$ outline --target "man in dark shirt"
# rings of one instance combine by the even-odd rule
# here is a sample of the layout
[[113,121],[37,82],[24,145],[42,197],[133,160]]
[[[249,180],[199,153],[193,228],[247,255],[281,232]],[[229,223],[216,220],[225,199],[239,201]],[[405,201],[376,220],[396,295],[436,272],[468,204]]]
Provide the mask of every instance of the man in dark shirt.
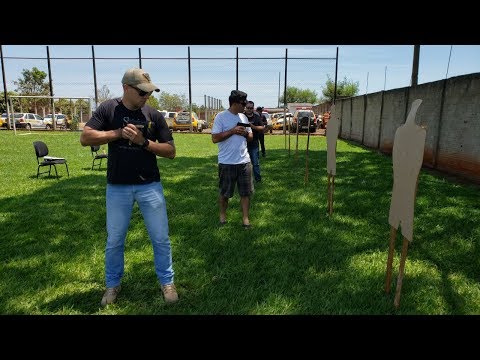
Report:
[[122,98],[110,99],[101,103],[85,126],[79,141],[83,146],[108,144],[107,183],[106,190],[107,238],[105,260],[106,289],[101,302],[102,307],[115,302],[121,287],[121,281],[124,271],[124,253],[125,241],[134,203],[137,202],[145,222],[153,246],[155,269],[166,303],[174,303],[179,299],[174,283],[174,277],[166,207],[156,156],[173,159],[176,154],[174,142],[164,117],[156,110],[145,104],[152,92],[160,90],[152,82],[148,73],[141,69],[133,68],[126,71],[122,79],[123,93]]
[[260,133],[259,134],[258,138],[260,143],[261,148],[262,156],[265,157],[265,150],[264,135],[267,130],[268,126],[268,123],[266,118],[265,115],[262,114],[264,108],[259,106],[256,110],[259,116],[264,127],[264,131]]
[[253,111],[254,107],[254,101],[247,101],[244,114],[245,114],[249,122],[253,132],[253,141],[247,142],[247,146],[251,161],[252,164],[254,177],[256,182],[261,182],[261,178],[259,158],[259,136],[263,134],[264,130],[264,126],[259,116]]

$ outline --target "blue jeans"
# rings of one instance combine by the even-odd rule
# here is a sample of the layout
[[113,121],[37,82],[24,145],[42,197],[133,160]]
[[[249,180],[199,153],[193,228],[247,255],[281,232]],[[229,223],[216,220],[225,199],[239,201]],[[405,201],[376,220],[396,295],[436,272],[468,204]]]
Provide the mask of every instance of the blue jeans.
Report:
[[161,285],[172,283],[174,274],[172,263],[172,258],[165,198],[163,192],[163,188],[161,182],[154,182],[147,184],[132,185],[112,184],[107,184],[106,191],[107,237],[105,260],[106,287],[115,287],[120,285],[124,270],[124,255],[125,241],[135,201],[136,201],[142,214],[153,248],[155,271]]
[[252,165],[254,177],[256,181],[261,181],[260,167],[259,160],[259,147],[257,146],[258,147],[248,148],[248,150]]

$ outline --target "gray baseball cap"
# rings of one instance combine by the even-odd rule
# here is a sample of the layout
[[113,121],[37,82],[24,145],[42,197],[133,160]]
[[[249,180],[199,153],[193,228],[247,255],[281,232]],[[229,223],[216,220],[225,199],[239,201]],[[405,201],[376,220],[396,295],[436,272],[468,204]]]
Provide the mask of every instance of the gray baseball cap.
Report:
[[143,69],[137,68],[129,68],[125,73],[122,79],[122,84],[126,84],[147,92],[151,92],[154,91],[158,92],[161,90],[154,84],[153,84],[148,73],[146,73]]

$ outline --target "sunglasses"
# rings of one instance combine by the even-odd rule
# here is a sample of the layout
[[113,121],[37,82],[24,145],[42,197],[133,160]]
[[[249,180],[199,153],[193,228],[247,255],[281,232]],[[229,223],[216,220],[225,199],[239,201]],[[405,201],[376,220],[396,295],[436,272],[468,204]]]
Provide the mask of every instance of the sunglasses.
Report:
[[147,95],[149,96],[153,93],[151,92],[146,92],[133,86],[129,85],[131,88],[135,89],[140,97],[145,97]]

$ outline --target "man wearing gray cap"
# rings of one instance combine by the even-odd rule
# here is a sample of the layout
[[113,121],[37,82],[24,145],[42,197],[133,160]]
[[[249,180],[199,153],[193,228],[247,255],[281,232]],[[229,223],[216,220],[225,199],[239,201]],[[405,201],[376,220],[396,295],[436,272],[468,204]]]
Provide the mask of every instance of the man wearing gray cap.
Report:
[[141,69],[133,68],[126,71],[122,79],[123,94],[121,98],[109,99],[100,104],[85,126],[79,141],[83,146],[108,144],[107,183],[106,189],[107,239],[105,257],[106,290],[101,301],[102,307],[115,302],[121,287],[121,282],[124,272],[124,255],[125,241],[134,204],[136,201],[143,216],[153,248],[155,269],[166,303],[174,303],[179,299],[174,283],[174,275],[165,199],[156,157],[175,158],[176,151],[172,135],[162,114],[145,103],[153,91],[159,92],[159,88],[152,82],[148,73]]
[[247,100],[247,93],[237,90],[232,90],[229,99],[229,109],[218,113],[215,117],[212,129],[212,142],[218,144],[218,151],[219,196],[218,199],[220,211],[220,225],[226,224],[226,211],[228,207],[229,198],[233,197],[235,186],[237,186],[240,197],[240,202],[242,210],[242,220],[244,228],[250,228],[249,214],[250,198],[252,191],[252,170],[250,158],[247,148],[247,141],[253,141],[253,134],[247,118],[243,113]]

